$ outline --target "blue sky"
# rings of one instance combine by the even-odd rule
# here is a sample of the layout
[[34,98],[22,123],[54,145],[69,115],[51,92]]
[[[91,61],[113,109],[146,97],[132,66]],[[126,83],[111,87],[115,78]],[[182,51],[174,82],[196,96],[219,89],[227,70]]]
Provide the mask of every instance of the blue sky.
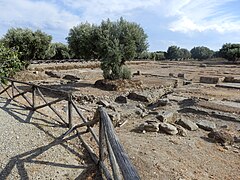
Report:
[[140,24],[148,35],[149,49],[151,51],[161,50],[166,51],[170,45],[176,45],[190,50],[195,46],[206,46],[214,50],[218,50],[225,43],[240,43],[240,0],[100,0],[23,0],[0,0],[0,38],[4,35],[10,27],[16,27],[29,28],[33,30],[40,29],[45,32],[52,35],[54,42],[62,42],[66,43],[65,39],[67,36],[70,28],[86,21],[97,24],[106,19],[116,20],[123,16],[126,20]]

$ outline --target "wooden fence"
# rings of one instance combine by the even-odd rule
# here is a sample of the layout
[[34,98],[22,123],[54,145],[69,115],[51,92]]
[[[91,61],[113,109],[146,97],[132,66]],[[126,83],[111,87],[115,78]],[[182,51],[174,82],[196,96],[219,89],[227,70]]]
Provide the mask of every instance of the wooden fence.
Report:
[[[88,132],[90,132],[96,144],[98,149],[98,153],[96,153],[86,139],[84,139],[78,132],[78,136],[82,142],[84,146],[89,153],[93,161],[98,165],[101,172],[102,176],[109,180],[112,179],[120,180],[118,179],[134,180],[140,179],[140,178],[135,168],[130,161],[127,155],[119,141],[111,121],[106,111],[103,107],[97,108],[98,118],[92,121],[85,119],[77,105],[74,101],[73,94],[65,91],[57,90],[41,86],[31,83],[23,82],[3,77],[0,77],[0,81],[3,80],[9,82],[5,85],[1,82],[2,91],[0,91],[0,95],[6,92],[10,99],[14,99],[20,96],[25,100],[28,105],[25,107],[28,109],[34,111],[38,110],[42,108],[49,107],[64,124],[69,128],[67,132],[62,135],[62,139],[63,138],[70,133],[75,130],[82,127],[87,127]],[[66,101],[67,105],[67,117],[64,118],[52,105],[62,101]],[[72,119],[73,121],[73,112],[75,110],[82,123],[74,125]],[[51,93],[55,95],[54,98],[56,99],[49,102],[45,96]],[[99,130],[98,135],[94,131],[92,126],[98,122],[99,122]],[[37,105],[36,101],[38,96],[44,103],[40,105]],[[17,84],[25,87],[20,89]],[[110,166],[108,166],[108,161],[110,162]]]

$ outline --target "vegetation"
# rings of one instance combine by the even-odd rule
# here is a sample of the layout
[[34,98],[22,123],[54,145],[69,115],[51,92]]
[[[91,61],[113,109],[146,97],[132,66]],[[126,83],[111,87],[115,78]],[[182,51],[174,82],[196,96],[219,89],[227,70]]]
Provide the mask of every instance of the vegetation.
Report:
[[[19,54],[16,50],[8,48],[6,48],[1,42],[0,45],[0,77],[10,77],[14,75],[15,73],[16,72],[24,68],[24,64],[23,62],[19,60],[18,56]],[[1,81],[3,81],[2,79]]]
[[142,28],[136,23],[127,21],[122,18],[116,21],[110,21],[108,18],[106,21],[102,21],[100,25],[91,24],[87,22],[71,28],[67,38],[68,45],[61,43],[51,43],[53,37],[39,30],[33,31],[29,29],[17,28],[10,28],[0,41],[0,63],[1,67],[0,72],[0,76],[12,76],[14,72],[19,70],[30,63],[30,60],[39,59],[62,59],[79,58],[87,60],[96,59],[100,60],[104,78],[113,80],[118,79],[127,79],[131,78],[131,72],[125,64],[126,61],[136,59],[165,60],[165,59],[176,60],[180,60],[192,58],[201,60],[216,57],[222,57],[234,62],[240,59],[240,44],[224,44],[220,50],[215,52],[209,49],[208,47],[200,46],[192,48],[191,51],[177,46],[172,46],[168,47],[167,52],[162,51],[148,52],[147,36]]
[[52,38],[51,36],[39,30],[38,30],[34,32],[33,31],[29,29],[15,28],[10,28],[3,38],[2,41],[6,47],[11,48],[13,48],[17,50],[21,53],[19,58],[22,60],[28,61],[34,59],[44,59],[47,55],[47,53],[49,49]]
[[193,47],[195,48],[191,49],[190,53],[191,51],[192,58],[201,60],[210,58],[213,56],[214,52],[214,51],[211,50],[207,47],[201,46],[197,47]]
[[64,59],[69,59],[71,58],[70,51],[67,45],[66,45],[62,43],[52,43],[50,48],[52,52],[46,53],[49,54],[51,59],[57,59],[55,60]]
[[69,46],[69,48],[74,55],[75,58],[83,58],[86,60],[98,58],[99,53],[98,50],[98,40],[97,31],[98,27],[92,24],[85,22],[87,23],[81,23],[81,24],[70,29],[70,31],[67,38],[66,38],[68,42]]
[[87,23],[81,24],[71,29],[67,38],[69,45],[70,50],[75,54],[75,57],[87,59],[98,58],[101,62],[101,66],[103,73],[105,79],[111,79],[111,80],[129,77],[124,75],[126,71],[129,75],[129,69],[127,72],[125,66],[123,69],[123,66],[127,60],[131,60],[140,55],[142,52],[147,50],[148,46],[147,41],[146,43],[147,36],[142,28],[138,24],[124,20],[122,17],[119,21],[113,22],[109,20],[104,21],[98,26],[91,24]]
[[236,61],[240,59],[240,44],[235,44],[227,43],[229,44],[224,44],[220,50],[219,52],[220,56],[230,61],[236,62]]
[[170,46],[167,51],[166,56],[167,59],[172,59],[170,60],[176,59],[174,60],[183,59],[189,59],[191,57],[191,53],[186,49],[175,46]]

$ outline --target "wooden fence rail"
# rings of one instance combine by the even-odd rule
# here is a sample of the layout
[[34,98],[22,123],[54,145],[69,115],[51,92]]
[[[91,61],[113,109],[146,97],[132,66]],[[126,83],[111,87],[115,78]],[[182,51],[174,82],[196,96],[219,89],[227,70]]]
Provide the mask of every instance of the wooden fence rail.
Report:
[[[0,83],[3,89],[0,94],[6,93],[12,99],[14,99],[21,96],[27,103],[26,108],[35,111],[45,107],[49,107],[62,122],[69,128],[67,132],[62,135],[62,139],[63,138],[70,133],[75,130],[82,127],[86,127],[95,141],[98,148],[98,153],[95,153],[93,149],[85,139],[78,132],[78,136],[84,146],[89,153],[92,159],[99,168],[99,169],[102,174],[102,176],[109,180],[112,179],[117,180],[121,179],[132,180],[136,180],[140,179],[140,178],[135,168],[130,161],[127,155],[119,141],[117,136],[114,130],[111,120],[106,111],[102,106],[97,109],[97,113],[99,113],[99,118],[92,121],[88,121],[82,114],[80,110],[77,106],[73,99],[73,95],[70,93],[65,91],[57,90],[41,86],[31,83],[23,82],[8,78],[4,77],[0,77]],[[67,116],[65,119],[52,105],[62,101],[67,101]],[[82,122],[79,124],[73,125],[73,113],[74,109],[80,118]],[[56,95],[56,100],[48,101],[44,95],[46,92],[50,92]],[[92,126],[98,122],[99,120],[99,132],[98,136],[93,130]],[[44,103],[40,105],[36,105],[37,103],[37,95]],[[19,89],[16,84],[25,85],[24,90]],[[106,162],[106,158],[108,158],[110,162],[110,172]],[[9,82],[7,85],[4,85],[1,80],[3,79]],[[27,96],[30,94],[31,99]]]

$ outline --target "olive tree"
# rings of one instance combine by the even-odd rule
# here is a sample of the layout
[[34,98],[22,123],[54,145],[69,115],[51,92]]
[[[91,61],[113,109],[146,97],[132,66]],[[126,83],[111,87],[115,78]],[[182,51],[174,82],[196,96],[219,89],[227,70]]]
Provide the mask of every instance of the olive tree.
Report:
[[214,53],[215,52],[211,50],[207,47],[201,46],[197,47],[192,48],[190,52],[191,52],[192,58],[197,59],[204,60],[202,59],[207,59],[212,57]]
[[47,50],[48,50],[52,39],[52,37],[43,32],[39,30],[35,31],[35,32],[29,29],[16,28],[12,28],[7,31],[7,33],[3,36],[2,41],[8,48],[13,48],[17,49],[20,53],[20,57],[18,57],[22,60],[43,59],[45,58]]
[[226,43],[228,44],[224,44],[220,50],[219,52],[220,56],[230,61],[233,61],[234,62],[240,59],[240,44],[236,44]]
[[130,72],[125,65],[125,61],[133,59],[148,49],[147,36],[144,32],[143,28],[139,25],[133,22],[129,22],[121,18],[117,21],[110,21],[110,19],[100,22],[102,23],[98,26],[88,23],[84,23],[71,29],[67,38],[69,45],[70,50],[74,53],[77,58],[85,58],[83,59],[98,58],[101,62],[101,66],[103,73],[105,79],[111,79],[130,78]]
[[75,26],[72,28],[71,28],[67,38],[66,38],[70,49],[74,55],[75,58],[83,58],[86,60],[97,58],[99,53],[97,47],[98,39],[97,34],[96,32],[98,27],[96,25],[85,22],[87,23],[82,23],[79,25]]
[[170,46],[170,48],[169,46],[166,54],[166,58],[168,59],[172,59],[170,60],[176,59],[176,60],[180,58],[182,58],[183,53],[180,48],[181,47],[174,46]]

